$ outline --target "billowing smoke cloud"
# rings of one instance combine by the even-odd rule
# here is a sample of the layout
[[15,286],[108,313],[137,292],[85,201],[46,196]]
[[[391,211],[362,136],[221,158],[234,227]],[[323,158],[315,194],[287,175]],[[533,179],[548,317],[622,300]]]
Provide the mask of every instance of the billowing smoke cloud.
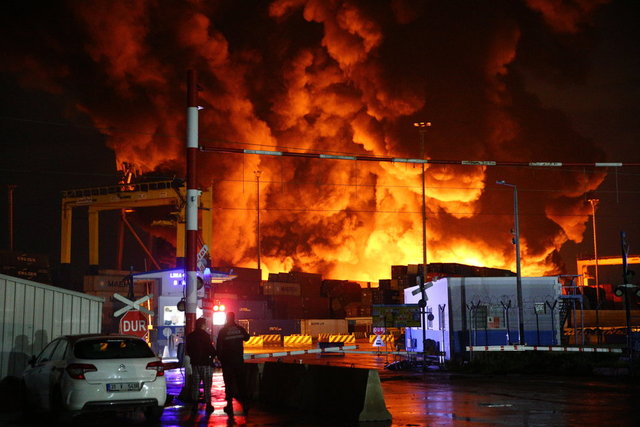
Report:
[[[524,73],[576,73],[589,44],[581,33],[600,1],[493,1],[489,2],[394,0],[388,2],[296,0],[237,2],[67,1],[65,9],[53,9],[5,50],[11,54],[3,69],[16,74],[23,85],[68,97],[70,105],[89,116],[105,135],[119,162],[134,162],[141,170],[183,172],[185,72],[189,67],[199,72],[203,110],[200,114],[201,146],[227,146],[241,141],[246,147],[419,158],[423,149],[414,121],[431,121],[434,125],[424,134],[424,155],[431,159],[523,161],[601,161],[604,154],[575,132],[561,112],[544,109],[533,94],[526,92]],[[212,258],[215,265],[256,265],[256,170],[260,170],[262,265],[272,273],[297,268],[335,278],[375,280],[389,276],[390,265],[422,261],[421,166],[215,154],[203,154],[199,161],[201,186],[213,186],[215,207]],[[498,178],[518,185],[520,193],[523,272],[530,275],[561,272],[558,250],[567,241],[581,241],[589,211],[584,204],[584,194],[598,187],[605,175],[584,171],[449,165],[428,165],[426,172],[429,262],[457,262],[513,269],[514,256],[510,233],[513,217],[511,189],[494,184]],[[546,46],[563,46],[563,55],[544,54]]]

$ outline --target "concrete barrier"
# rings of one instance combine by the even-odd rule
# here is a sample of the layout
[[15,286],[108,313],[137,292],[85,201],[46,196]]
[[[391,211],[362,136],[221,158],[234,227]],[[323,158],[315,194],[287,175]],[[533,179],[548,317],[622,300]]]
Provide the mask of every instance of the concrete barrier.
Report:
[[259,401],[260,396],[259,394],[261,387],[261,381],[264,365],[263,363],[245,363],[245,369],[246,381],[248,397],[253,401]]
[[327,333],[319,333],[318,336],[318,342],[329,342],[329,337],[333,334]]
[[355,341],[355,336],[352,334],[348,335],[344,334],[333,334],[329,336],[329,342],[338,342],[349,343],[353,344],[357,341]]
[[[383,342],[390,343],[394,343],[395,341],[394,336],[392,335],[379,335],[381,338]],[[370,335],[368,339],[369,339],[369,343],[373,343],[378,335]]]
[[264,338],[261,336],[252,336],[248,341],[244,342],[244,346],[247,347],[263,347],[264,345]]
[[312,340],[311,336],[307,335],[297,335],[293,336],[284,336],[284,347],[293,347],[303,345],[312,345]]
[[272,409],[292,409],[310,412],[333,419],[363,422],[390,421],[392,417],[385,404],[378,372],[373,369],[353,368],[334,366],[265,362],[260,381],[259,401]]
[[265,335],[259,335],[264,338],[263,339],[264,344],[271,345],[281,345],[282,343],[282,336],[279,334],[267,334]]

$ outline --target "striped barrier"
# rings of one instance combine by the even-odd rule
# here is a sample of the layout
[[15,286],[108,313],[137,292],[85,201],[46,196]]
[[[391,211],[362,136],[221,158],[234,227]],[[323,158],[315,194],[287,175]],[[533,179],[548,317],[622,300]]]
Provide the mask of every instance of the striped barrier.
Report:
[[264,344],[264,338],[261,336],[251,336],[249,340],[244,343],[245,348],[246,347],[262,347]]
[[329,337],[333,334],[327,333],[321,333],[319,334],[318,335],[318,342],[329,342]]
[[284,347],[291,347],[303,345],[312,345],[312,340],[311,336],[307,335],[293,335],[289,336],[284,336]]
[[338,347],[332,347],[321,349],[311,349],[297,350],[277,352],[270,353],[244,354],[243,358],[246,360],[251,360],[267,358],[281,357],[301,355],[308,354],[314,354],[326,352],[330,353],[335,352],[335,353],[344,352],[344,350],[355,350],[359,347],[355,344],[354,346]]
[[344,334],[340,334],[334,335],[333,334],[329,336],[329,341],[327,342],[334,342],[351,343],[355,343],[355,336],[352,334],[348,335]]
[[495,346],[467,346],[465,350],[477,352],[484,351],[488,352],[493,351],[507,351],[511,352],[518,351],[540,351],[563,352],[574,352],[597,353],[622,353],[622,349],[618,348],[583,347],[548,346],[538,346],[516,345],[497,345]]
[[382,341],[388,343],[394,343],[395,341],[395,339],[393,335],[371,335],[369,337],[369,343],[373,343],[376,339],[378,336],[381,337]]
[[267,334],[265,335],[260,335],[263,339],[264,344],[273,345],[281,345],[282,343],[282,336],[279,334]]

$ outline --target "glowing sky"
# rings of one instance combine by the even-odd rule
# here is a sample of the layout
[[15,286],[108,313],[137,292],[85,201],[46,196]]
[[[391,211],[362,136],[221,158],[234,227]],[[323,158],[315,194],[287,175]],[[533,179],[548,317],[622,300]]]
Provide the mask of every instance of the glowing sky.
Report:
[[[421,139],[412,122],[429,119],[433,124],[424,138],[426,159],[571,162],[638,161],[637,127],[625,105],[637,90],[637,49],[628,52],[633,6],[631,1],[380,1],[283,0],[244,2],[185,1],[168,4],[155,1],[66,1],[62,6],[12,2],[2,20],[5,34],[2,44],[7,60],[0,65],[3,85],[3,141],[9,154],[2,160],[7,182],[32,182],[19,173],[21,161],[39,172],[56,169],[56,162],[41,163],[39,152],[68,153],[77,163],[59,162],[59,189],[114,183],[104,176],[130,161],[143,173],[170,176],[183,174],[185,86],[185,70],[197,69],[201,83],[200,145],[408,157],[421,157]],[[255,266],[255,170],[261,170],[262,265],[269,273],[299,269],[341,279],[372,280],[389,277],[390,265],[422,262],[421,168],[410,165],[214,154],[203,154],[199,161],[201,187],[214,186],[214,265]],[[429,165],[426,172],[429,261],[463,263],[513,269],[514,255],[510,232],[513,219],[512,190],[494,184],[499,178],[519,186],[524,275],[556,274],[571,271],[576,253],[590,254],[590,206],[584,201],[593,194],[602,199],[603,226],[614,231],[602,243],[604,250],[617,251],[616,228],[626,227],[632,236],[635,223],[627,208],[637,201],[632,170],[613,171],[593,168],[541,168]],[[17,238],[23,249],[50,252],[55,260],[57,233],[48,234],[46,246],[24,230],[35,220],[16,193],[16,207],[21,213]],[[166,230],[155,229],[140,215],[140,228],[171,240]],[[79,157],[84,150],[95,158],[93,174]],[[95,148],[73,149],[89,139]],[[31,146],[31,164],[22,151]],[[601,120],[601,126],[590,125],[593,116]]]

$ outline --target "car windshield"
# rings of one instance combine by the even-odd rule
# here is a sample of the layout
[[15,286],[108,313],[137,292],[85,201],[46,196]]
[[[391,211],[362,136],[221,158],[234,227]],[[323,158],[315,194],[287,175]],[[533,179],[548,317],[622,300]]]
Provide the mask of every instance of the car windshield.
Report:
[[127,358],[140,358],[155,357],[154,353],[144,341],[138,339],[118,338],[97,338],[78,341],[74,347],[74,356],[83,359],[104,359]]

